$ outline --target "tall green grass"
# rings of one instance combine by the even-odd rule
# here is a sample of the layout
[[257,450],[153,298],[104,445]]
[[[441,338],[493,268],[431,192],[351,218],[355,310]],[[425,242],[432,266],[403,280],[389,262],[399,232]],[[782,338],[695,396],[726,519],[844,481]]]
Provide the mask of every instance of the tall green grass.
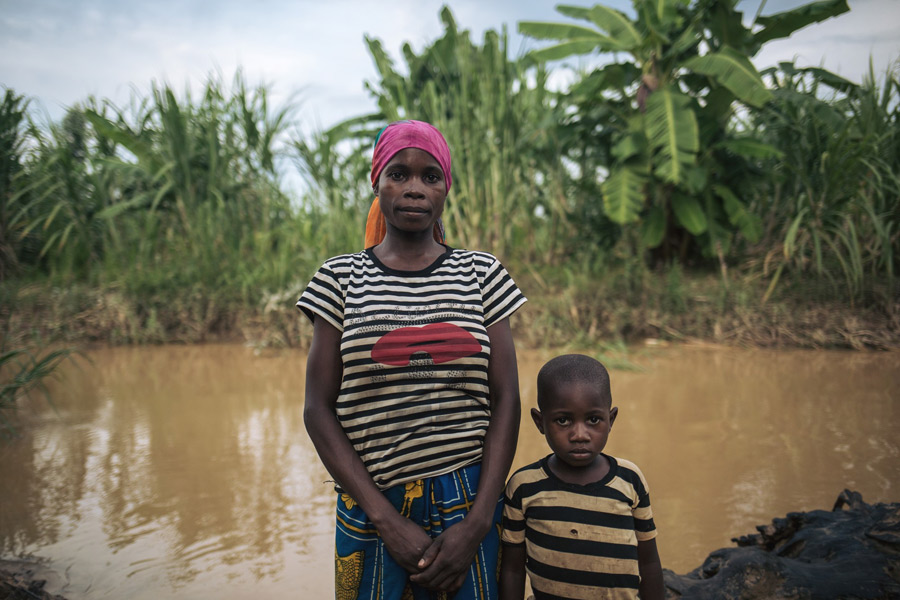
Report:
[[24,151],[26,118],[28,101],[10,89],[6,89],[0,107],[0,282],[18,271],[19,252],[15,238],[19,233],[13,209],[13,198],[18,192],[18,179],[22,173],[21,156]]
[[210,329],[230,327],[236,307],[264,304],[266,297],[305,277],[321,256],[310,216],[299,210],[281,187],[275,165],[280,144],[286,144],[293,106],[272,108],[265,86],[250,88],[239,72],[229,86],[219,77],[210,77],[198,98],[186,93],[179,97],[169,85],[154,84],[147,96],[138,95],[124,108],[91,99],[70,109],[62,122],[19,130],[23,151],[15,192],[3,196],[3,214],[11,214],[14,230],[9,238],[24,276],[45,276],[58,285],[80,282],[123,293],[136,300],[135,317],[148,323],[161,311],[177,306],[186,318],[200,318]]
[[782,159],[763,164],[764,176],[751,191],[754,207],[766,225],[766,266],[773,275],[766,298],[770,297],[784,273],[817,277],[854,301],[874,290],[888,298],[896,293],[897,251],[900,247],[900,92],[897,70],[888,71],[879,83],[872,71],[860,87],[819,69],[798,69],[788,62],[768,72],[777,101],[755,115],[753,123],[763,138],[783,152]]

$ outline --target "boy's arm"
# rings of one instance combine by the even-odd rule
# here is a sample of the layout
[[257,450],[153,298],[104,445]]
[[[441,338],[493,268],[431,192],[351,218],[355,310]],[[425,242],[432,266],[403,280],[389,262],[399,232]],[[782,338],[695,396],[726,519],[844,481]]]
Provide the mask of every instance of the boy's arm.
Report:
[[[659,557],[655,538],[638,542],[638,551],[639,571],[641,580],[640,585],[640,600],[664,600],[666,595],[660,558]],[[504,547],[504,558],[506,552]]]
[[499,600],[520,600],[524,599],[525,581],[525,566],[526,548],[524,543],[515,545],[509,544],[503,544],[502,549],[501,567],[499,585]]

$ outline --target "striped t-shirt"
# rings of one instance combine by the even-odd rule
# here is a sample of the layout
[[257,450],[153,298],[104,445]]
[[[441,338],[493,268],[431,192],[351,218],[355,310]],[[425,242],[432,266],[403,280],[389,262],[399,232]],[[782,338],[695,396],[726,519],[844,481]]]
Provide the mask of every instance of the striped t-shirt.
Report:
[[418,272],[398,271],[384,266],[370,250],[330,258],[317,272],[296,305],[311,319],[319,316],[341,331],[342,382],[335,408],[339,422],[379,489],[446,473],[479,461],[491,413],[488,380],[488,364],[491,350],[486,328],[512,315],[526,300],[498,259],[488,253],[448,248],[432,265]]
[[549,456],[519,470],[511,477],[506,487],[502,543],[526,546],[526,569],[536,598],[591,599],[600,597],[618,600],[633,600],[638,598],[640,580],[637,543],[656,537],[647,484],[641,471],[631,462],[606,455],[610,464],[610,471],[602,480],[586,485],[571,484],[558,479],[548,467]]

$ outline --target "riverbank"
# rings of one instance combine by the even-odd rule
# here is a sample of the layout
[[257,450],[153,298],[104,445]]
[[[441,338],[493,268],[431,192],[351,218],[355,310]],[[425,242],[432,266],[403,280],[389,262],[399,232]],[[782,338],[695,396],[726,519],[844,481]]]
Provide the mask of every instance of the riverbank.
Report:
[[0,600],[67,600],[62,596],[53,594],[45,590],[45,586],[54,589],[59,587],[62,579],[57,573],[47,568],[40,560],[0,560]]
[[789,513],[757,528],[758,533],[731,539],[737,547],[722,548],[710,554],[701,566],[682,576],[666,570],[665,579],[669,599],[685,600],[741,600],[747,598],[794,598],[887,600],[900,597],[900,582],[895,578],[900,565],[900,538],[897,517],[900,512],[900,503],[867,504],[858,492],[843,490],[832,509]]
[[[529,348],[578,346],[583,347],[639,343],[646,340],[699,341],[743,347],[880,350],[900,348],[900,293],[884,290],[854,302],[836,295],[827,285],[798,283],[763,303],[765,283],[744,278],[724,282],[718,275],[685,273],[678,269],[643,274],[638,282],[611,274],[602,278],[568,273],[555,279],[523,268],[516,279],[531,301],[513,320],[517,343]],[[224,291],[201,288],[145,294],[114,287],[93,287],[77,283],[61,286],[45,282],[22,284],[4,282],[0,291],[0,325],[10,339],[31,339],[45,343],[122,345],[172,343],[239,342],[259,347],[307,347],[311,336],[310,325],[292,306],[302,290],[302,284],[278,293],[261,293],[258,301],[249,303]]]

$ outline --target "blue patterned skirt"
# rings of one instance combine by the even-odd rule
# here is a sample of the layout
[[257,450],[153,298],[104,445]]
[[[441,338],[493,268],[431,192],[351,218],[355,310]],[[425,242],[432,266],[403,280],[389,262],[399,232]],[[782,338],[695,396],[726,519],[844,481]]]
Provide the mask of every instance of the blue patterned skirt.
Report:
[[[347,494],[338,494],[337,508],[335,575],[335,600],[449,600],[446,594],[430,592],[409,581],[409,574],[395,562],[386,549],[374,526],[360,507]],[[440,476],[418,480],[383,490],[385,496],[401,514],[418,524],[433,538],[463,519],[474,502],[481,464],[474,464]],[[481,543],[461,589],[453,596],[453,600],[496,600],[498,592],[499,540],[503,499],[499,497],[494,517],[494,525]]]

